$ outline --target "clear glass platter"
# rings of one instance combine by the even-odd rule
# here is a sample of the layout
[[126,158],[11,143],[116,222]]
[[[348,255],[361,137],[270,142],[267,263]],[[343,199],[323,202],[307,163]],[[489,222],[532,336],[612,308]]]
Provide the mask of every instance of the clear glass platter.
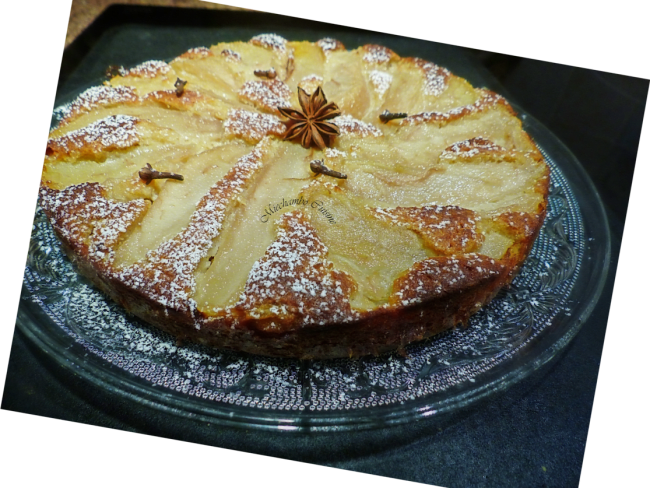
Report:
[[406,356],[394,355],[349,360],[305,361],[264,358],[232,352],[210,350],[196,345],[177,345],[175,339],[130,316],[75,272],[41,211],[36,212],[16,326],[34,343],[57,362],[98,387],[165,411],[222,424],[288,431],[331,431],[379,427],[455,411],[512,385],[551,360],[573,338],[592,311],[604,285],[610,258],[610,236],[603,206],[591,181],[571,152],[539,122],[523,114],[524,125],[542,151],[551,169],[551,188],[547,219],[528,259],[509,289],[503,291],[470,321],[470,325],[408,347]]

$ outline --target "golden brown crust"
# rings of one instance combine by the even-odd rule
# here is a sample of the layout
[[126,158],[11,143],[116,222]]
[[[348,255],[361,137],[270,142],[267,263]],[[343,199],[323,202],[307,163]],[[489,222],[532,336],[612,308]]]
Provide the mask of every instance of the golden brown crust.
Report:
[[350,306],[350,296],[356,289],[355,283],[346,273],[333,269],[332,263],[326,260],[327,249],[317,235],[315,230],[300,211],[295,211],[283,215],[278,224],[279,235],[276,241],[268,248],[264,257],[255,264],[250,274],[240,300],[236,305],[237,314],[247,319],[255,319],[253,323],[256,329],[263,332],[286,332],[316,325],[324,325],[344,321],[350,321],[354,314]]
[[198,93],[185,88],[180,96],[173,90],[161,90],[152,92],[143,97],[143,102],[153,102],[165,107],[180,110],[185,109],[205,99],[205,97]]
[[425,93],[432,95],[441,95],[447,87],[450,79],[452,75],[448,70],[428,61],[423,60],[419,58],[406,58],[406,62],[411,62],[419,69],[423,72],[426,80],[425,89]]
[[321,49],[326,56],[331,52],[338,51],[342,51],[346,49],[343,43],[335,39],[331,38],[323,38],[316,43]]
[[133,200],[129,202],[119,202],[106,198],[102,187],[96,183],[86,183],[68,187],[62,191],[53,190],[47,187],[40,187],[40,204],[58,235],[76,255],[99,266],[105,272],[113,257],[113,249],[124,233],[143,216],[148,206],[148,202],[141,200]]
[[361,47],[362,57],[363,61],[367,63],[379,65],[386,64],[393,60],[398,59],[398,56],[391,50],[383,46],[372,44],[368,44]]
[[124,149],[139,144],[139,138],[136,128],[139,119],[128,116],[109,116],[92,124],[88,127],[76,130],[62,136],[47,140],[46,156],[57,157],[73,156],[94,159],[101,154],[118,149]]
[[160,75],[164,75],[171,71],[171,67],[166,62],[162,61],[152,60],[153,61],[148,61],[127,70],[121,69],[119,75],[123,78],[131,77],[132,78],[154,78]]
[[196,47],[198,48],[193,48],[180,55],[178,58],[181,59],[188,59],[192,60],[206,58],[204,57],[209,57],[214,56],[214,53],[209,49],[205,47]]
[[120,104],[136,103],[139,99],[137,94],[133,88],[128,86],[119,86],[99,85],[101,86],[92,87],[81,93],[69,106],[65,107],[61,121],[59,123],[59,127],[63,127],[74,120],[82,114],[87,113],[100,106],[114,106]]
[[493,289],[495,282],[503,281],[508,268],[503,264],[491,258],[477,254],[468,254],[463,256],[434,257],[416,263],[403,275],[395,281],[393,295],[390,302],[393,305],[405,306],[426,299],[433,299],[478,287],[485,286]]
[[482,112],[497,106],[501,106],[509,113],[514,116],[515,112],[503,97],[493,92],[484,89],[480,91],[480,98],[473,104],[460,107],[444,112],[431,111],[408,116],[397,121],[401,125],[407,125],[427,123],[433,123],[439,126],[442,126],[455,121],[460,120],[464,117]]
[[505,212],[492,219],[494,223],[501,232],[510,236],[517,240],[526,239],[534,235],[541,224],[540,220],[543,216],[539,214],[532,214],[524,212]]
[[445,255],[452,255],[460,253],[468,253],[476,251],[485,239],[477,230],[476,224],[479,217],[474,211],[453,206],[425,206],[423,207],[399,207],[392,209],[372,209],[375,216],[384,221],[390,221],[406,227],[420,235],[426,246],[438,253]]
[[242,138],[248,142],[253,143],[257,143],[265,137],[271,135],[280,137],[284,135],[286,127],[276,115],[270,114],[263,114],[246,110],[238,109],[231,109],[228,113],[227,119],[223,126],[227,133]]
[[243,102],[251,104],[263,111],[276,114],[280,113],[277,107],[289,107],[292,93],[288,86],[283,81],[277,79],[253,81],[246,82],[239,91],[239,97]]
[[463,141],[457,142],[445,148],[440,158],[444,160],[462,160],[463,162],[495,160],[511,162],[520,158],[522,155],[515,150],[508,150],[498,145],[483,137],[479,136]]
[[280,53],[284,53],[287,49],[287,40],[275,34],[261,34],[253,37],[249,42],[253,45],[273,50]]

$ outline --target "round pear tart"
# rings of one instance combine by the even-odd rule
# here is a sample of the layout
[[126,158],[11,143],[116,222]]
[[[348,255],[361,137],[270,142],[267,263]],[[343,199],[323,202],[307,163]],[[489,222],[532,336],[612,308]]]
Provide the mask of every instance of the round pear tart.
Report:
[[349,51],[338,41],[290,42],[274,34],[262,34],[250,40],[191,49],[170,62],[149,61],[129,69],[111,67],[110,81],[87,90],[59,111],[61,122],[49,135],[39,201],[77,269],[126,310],[182,340],[264,355],[303,358],[351,357],[397,350],[463,323],[512,280],[528,254],[545,218],[550,169],[504,97],[475,87],[436,64],[416,58],[403,58],[383,46],[368,45]]

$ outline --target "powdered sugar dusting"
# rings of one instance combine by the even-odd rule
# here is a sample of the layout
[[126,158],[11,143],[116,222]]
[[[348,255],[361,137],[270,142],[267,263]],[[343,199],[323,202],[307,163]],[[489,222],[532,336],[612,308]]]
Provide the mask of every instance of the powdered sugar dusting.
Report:
[[335,39],[331,38],[323,38],[316,43],[322,50],[327,57],[331,52],[339,50],[345,49],[343,44],[339,41]]
[[440,96],[448,86],[448,80],[451,75],[449,71],[433,63],[417,59],[417,63],[424,71],[426,79],[425,86],[425,93],[429,95]]
[[[278,237],[268,248],[264,257],[257,261],[252,268],[237,307],[257,318],[261,318],[260,308],[268,309],[267,315],[281,319],[290,316],[301,325],[315,324],[324,325],[329,322],[351,321],[355,315],[350,308],[349,297],[354,288],[351,278],[344,273],[333,269],[333,265],[325,259],[328,250],[316,234],[315,230],[299,210],[283,214],[278,223]],[[272,320],[267,328],[273,329],[274,325]]]
[[506,149],[498,145],[485,138],[479,136],[471,139],[457,142],[446,148],[440,156],[441,159],[452,159],[461,158],[468,159],[480,153],[493,152],[502,152]]
[[369,78],[375,90],[380,97],[389,89],[393,79],[392,75],[384,71],[374,70],[369,73]]
[[252,103],[260,109],[278,113],[278,107],[290,107],[290,103],[291,91],[286,83],[277,79],[272,80],[250,81],[245,83],[239,91],[239,95],[241,99]]
[[341,135],[355,135],[361,137],[378,137],[383,135],[380,129],[369,123],[364,122],[349,115],[341,115],[331,120],[339,129]]
[[64,239],[77,244],[84,243],[85,249],[76,248],[94,262],[102,261],[107,264],[112,263],[114,256],[114,247],[120,236],[126,232],[128,228],[142,213],[146,208],[145,201],[140,199],[127,202],[121,202],[104,198],[103,189],[98,183],[84,183],[77,185],[70,186],[60,191],[42,187],[40,191],[40,205],[49,216],[53,226]]
[[123,149],[139,143],[139,138],[136,130],[137,118],[125,115],[111,115],[82,128],[48,141],[47,155],[62,154],[66,155],[78,151],[98,152],[115,149]]
[[191,57],[206,58],[212,55],[212,51],[210,51],[207,47],[203,46],[201,47],[192,47],[194,48],[188,50],[187,52]]
[[198,47],[192,48],[187,51],[190,55],[198,55],[201,57],[206,57],[210,55],[211,53],[210,49],[207,49],[209,48],[202,46],[204,47]]
[[339,150],[335,148],[325,148],[324,152],[326,157],[329,158],[333,158],[342,157],[346,156],[346,152]]
[[[132,102],[136,102],[138,97],[133,88],[126,86],[119,86],[115,87],[104,85],[100,85],[88,89],[83,92],[71,103],[58,108],[56,112],[57,116],[68,119],[76,116],[82,113],[86,113],[98,106]],[[67,121],[63,120],[61,125],[64,125]]]
[[396,55],[393,51],[383,46],[375,45],[366,45],[362,48],[364,52],[363,59],[366,63],[383,64],[388,62]]
[[396,280],[395,286],[397,290],[391,298],[391,303],[401,306],[406,306],[420,303],[424,300],[467,287],[493,277],[497,277],[505,270],[504,266],[493,259],[476,253],[471,253],[463,256],[437,257],[427,259],[414,264],[406,274]]
[[472,104],[454,108],[446,112],[436,112],[438,111],[425,112],[407,117],[399,121],[400,125],[407,125],[432,122],[445,123],[459,119],[465,116],[483,111],[500,103],[506,104],[505,100],[501,96],[487,90],[483,90],[479,99]]
[[230,49],[225,49],[220,52],[222,57],[224,57],[227,61],[236,63],[241,62],[241,55],[238,53]]
[[250,41],[252,44],[263,47],[272,49],[281,52],[285,52],[287,49],[287,40],[280,36],[276,34],[270,33],[265,33],[253,37]]
[[175,61],[185,59],[199,59],[208,57],[214,55],[211,50],[206,47],[196,47],[190,49],[177,58],[176,57]]
[[302,80],[297,85],[304,90],[309,94],[313,93],[317,88],[323,84],[323,77],[313,74],[303,77]]
[[147,61],[127,70],[121,69],[119,74],[124,77],[128,76],[148,78],[154,78],[159,75],[163,75],[169,72],[172,68],[165,61],[153,60],[151,61]]
[[501,227],[502,231],[516,238],[525,238],[534,235],[538,226],[540,216],[535,214],[531,214],[524,212],[508,211],[492,218],[492,221],[496,224]]
[[258,141],[267,135],[271,135],[281,136],[285,131],[285,126],[276,115],[268,114],[262,114],[239,109],[230,109],[226,120],[224,126],[226,133],[242,137],[247,140],[252,141]]
[[191,297],[196,286],[194,272],[201,259],[207,255],[213,241],[219,234],[229,205],[238,194],[242,193],[256,171],[262,167],[262,150],[259,144],[251,153],[242,157],[223,179],[216,183],[198,204],[190,219],[188,226],[172,239],[163,243],[156,249],[148,252],[144,260],[120,271],[115,275],[124,283],[164,306],[186,312],[192,312],[197,305]]

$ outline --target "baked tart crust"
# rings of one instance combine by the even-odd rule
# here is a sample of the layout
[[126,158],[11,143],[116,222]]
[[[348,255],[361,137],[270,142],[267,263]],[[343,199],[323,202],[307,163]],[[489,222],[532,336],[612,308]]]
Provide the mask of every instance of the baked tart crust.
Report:
[[[463,323],[511,282],[530,250],[546,215],[550,169],[504,97],[475,87],[436,64],[416,58],[402,58],[388,48],[371,44],[349,51],[338,41],[290,42],[274,34],[263,34],[250,40],[191,49],[170,62],[150,61],[129,69],[120,68],[103,86],[88,89],[62,110],[62,122],[49,134],[39,202],[77,268],[126,310],[183,340],[264,355],[303,358],[351,357],[393,351]],[[326,94],[330,112],[324,146],[309,145],[310,137],[285,141],[288,108],[295,112],[315,92]],[[316,130],[324,121],[309,119],[306,127]],[[142,179],[142,168],[155,177]]]

